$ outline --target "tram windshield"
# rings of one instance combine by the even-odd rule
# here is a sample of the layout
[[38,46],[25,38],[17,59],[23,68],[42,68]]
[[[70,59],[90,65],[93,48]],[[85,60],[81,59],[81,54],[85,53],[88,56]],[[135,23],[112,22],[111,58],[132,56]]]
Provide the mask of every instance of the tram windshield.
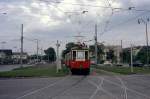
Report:
[[77,51],[76,61],[77,60],[85,60],[85,51]]

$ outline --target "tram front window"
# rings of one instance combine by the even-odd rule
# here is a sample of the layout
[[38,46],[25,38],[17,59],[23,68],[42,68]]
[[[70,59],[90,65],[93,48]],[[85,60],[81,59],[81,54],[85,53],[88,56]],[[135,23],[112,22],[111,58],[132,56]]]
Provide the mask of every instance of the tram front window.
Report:
[[83,51],[77,51],[77,53],[76,60],[83,61],[85,60],[85,52]]

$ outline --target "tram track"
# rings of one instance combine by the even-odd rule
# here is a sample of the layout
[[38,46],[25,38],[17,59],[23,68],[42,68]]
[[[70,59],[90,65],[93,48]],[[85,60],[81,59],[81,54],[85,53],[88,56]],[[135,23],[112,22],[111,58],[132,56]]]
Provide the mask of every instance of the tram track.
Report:
[[69,76],[66,77],[60,80],[46,86],[40,88],[33,91],[31,91],[23,95],[16,98],[17,99],[21,99],[28,96],[32,95],[41,91],[49,88],[56,85],[61,82],[69,78]]
[[[80,76],[82,77],[78,76],[72,76],[70,75],[58,81],[52,83],[41,88],[34,90],[30,91],[27,93],[23,95],[16,98],[17,99],[28,99],[28,97],[30,97],[35,96],[35,95],[47,90],[49,90],[52,86],[54,89],[54,87],[59,85],[65,83],[65,81],[70,81],[74,80],[75,82],[72,83],[67,85],[68,86],[64,88],[60,88],[60,90],[59,90],[53,94],[51,93],[53,95],[48,96],[48,99],[53,99],[58,97],[70,90],[78,85],[85,79],[86,79],[86,76]],[[75,80],[76,79],[78,80]]]
[[[139,92],[133,89],[128,88],[124,83],[124,82],[120,77],[115,74],[117,73],[110,72],[103,70],[100,71],[105,72],[105,74],[112,75],[117,79],[119,80],[121,84],[119,84],[113,81],[106,79],[104,79],[105,81],[111,84],[113,84],[123,89],[124,89],[124,99],[128,99],[128,96],[127,91],[133,92],[134,93],[140,96],[144,97],[148,99],[150,99],[150,97],[149,96]],[[97,84],[96,86],[98,86]],[[95,68],[94,67],[94,69],[95,69]]]
[[49,99],[53,99],[65,93],[73,88],[78,85],[85,79],[86,79],[86,76],[84,76],[82,77],[74,83],[69,86],[68,87],[61,90],[59,91],[61,92],[58,92],[55,94],[49,97]]

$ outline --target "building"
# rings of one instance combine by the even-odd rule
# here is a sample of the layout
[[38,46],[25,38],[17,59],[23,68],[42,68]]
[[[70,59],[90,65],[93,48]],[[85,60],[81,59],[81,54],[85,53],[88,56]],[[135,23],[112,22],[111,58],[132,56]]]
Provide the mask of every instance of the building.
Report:
[[12,63],[12,57],[11,59],[12,54],[12,50],[10,49],[0,49],[0,64],[7,64]]
[[[12,56],[13,62],[14,63],[20,63],[21,55],[21,53],[19,52],[13,52]],[[28,54],[27,53],[23,53],[22,55],[22,59],[25,64],[28,60]]]
[[104,47],[104,51],[103,60],[105,61],[109,61],[111,63],[115,63],[119,64],[121,61],[121,59],[122,47],[118,45],[114,46],[106,46]]

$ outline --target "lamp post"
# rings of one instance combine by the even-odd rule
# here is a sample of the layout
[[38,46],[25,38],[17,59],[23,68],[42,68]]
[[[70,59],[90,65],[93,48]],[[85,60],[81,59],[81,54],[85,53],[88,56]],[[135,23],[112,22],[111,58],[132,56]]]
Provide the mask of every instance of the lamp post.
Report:
[[148,34],[148,30],[147,26],[148,28],[148,23],[150,20],[149,18],[145,19],[145,20],[141,18],[139,19],[138,20],[138,24],[144,23],[145,24],[145,28],[146,38],[146,43],[147,49],[146,53],[147,57],[147,66],[149,63],[149,43]]

